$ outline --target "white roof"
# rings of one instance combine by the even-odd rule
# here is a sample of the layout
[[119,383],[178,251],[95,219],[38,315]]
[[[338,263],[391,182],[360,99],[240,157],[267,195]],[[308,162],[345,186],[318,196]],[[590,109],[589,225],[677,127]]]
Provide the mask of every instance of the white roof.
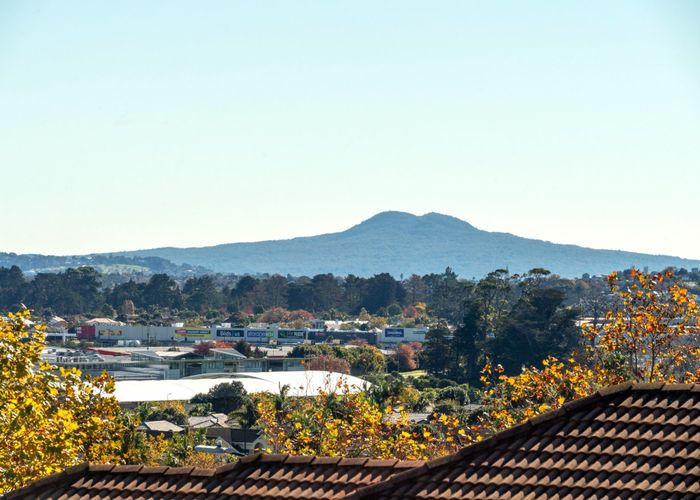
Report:
[[111,318],[93,318],[95,319],[88,320],[83,323],[86,325],[98,325],[102,324],[111,325],[124,325],[124,323],[110,319]]
[[115,396],[120,403],[131,403],[153,401],[188,401],[197,394],[208,392],[214,385],[234,380],[241,382],[247,393],[267,392],[279,393],[281,386],[290,385],[289,396],[316,396],[320,390],[329,391],[338,390],[344,392],[344,383],[348,386],[349,392],[359,392],[372,384],[353,376],[332,372],[309,370],[307,371],[261,372],[245,372],[217,375],[209,374],[190,378],[170,380],[124,380],[115,382]]

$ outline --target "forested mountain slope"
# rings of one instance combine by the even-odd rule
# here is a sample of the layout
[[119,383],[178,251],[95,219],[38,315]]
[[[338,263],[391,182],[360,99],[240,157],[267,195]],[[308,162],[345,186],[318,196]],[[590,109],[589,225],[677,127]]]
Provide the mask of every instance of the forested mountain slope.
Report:
[[633,266],[660,269],[669,266],[692,268],[700,266],[700,262],[676,257],[651,255],[613,250],[600,250],[524,238],[507,233],[482,231],[457,218],[435,213],[418,216],[401,212],[383,212],[345,231],[309,237],[250,243],[236,243],[198,248],[161,248],[119,253],[128,256],[156,256],[181,264],[199,266],[220,272],[241,273],[274,273],[297,275],[311,275],[322,273],[369,275],[388,271],[397,277],[443,271],[448,265],[462,277],[479,277],[498,268],[507,268],[513,273],[522,273],[534,267],[543,267],[568,278],[585,273],[600,274]]

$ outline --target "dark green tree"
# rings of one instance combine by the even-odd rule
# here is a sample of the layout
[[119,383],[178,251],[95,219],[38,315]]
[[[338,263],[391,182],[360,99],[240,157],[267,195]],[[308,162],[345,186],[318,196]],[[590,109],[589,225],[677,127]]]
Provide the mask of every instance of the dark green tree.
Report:
[[459,326],[454,332],[452,344],[449,375],[452,379],[462,382],[467,382],[471,384],[478,384],[481,368],[485,360],[484,344],[486,339],[486,326],[484,318],[483,303],[475,298],[470,298],[464,303],[465,314]]
[[211,404],[213,411],[228,414],[239,409],[245,403],[248,398],[247,394],[242,384],[237,381],[216,384],[207,393],[195,395],[190,402],[193,404]]
[[9,267],[11,268],[0,267],[0,311],[14,311],[19,310],[24,299],[26,284],[23,274],[20,268],[16,266]]
[[581,335],[575,323],[578,313],[576,309],[564,306],[565,292],[552,288],[531,288],[520,297],[502,328],[496,332],[496,336],[491,347],[492,358],[503,365],[507,373],[518,373],[523,365],[535,365],[548,356],[564,357],[579,346]]
[[183,292],[186,297],[186,303],[187,307],[201,314],[210,309],[218,308],[222,302],[220,293],[215,284],[212,276],[205,275],[198,277],[192,277],[186,281],[183,288]]
[[439,377],[443,377],[447,375],[451,366],[452,352],[452,344],[451,333],[446,323],[442,322],[427,332],[425,346],[421,355],[421,366],[430,373]]
[[142,292],[142,301],[144,306],[156,306],[165,307],[173,309],[177,309],[182,308],[183,304],[182,294],[178,285],[171,277],[166,274],[154,274],[149,280]]
[[370,313],[377,313],[380,309],[385,308],[394,303],[403,304],[405,297],[405,291],[401,283],[396,280],[389,273],[380,273],[367,280],[366,292],[362,299],[362,306],[366,308]]

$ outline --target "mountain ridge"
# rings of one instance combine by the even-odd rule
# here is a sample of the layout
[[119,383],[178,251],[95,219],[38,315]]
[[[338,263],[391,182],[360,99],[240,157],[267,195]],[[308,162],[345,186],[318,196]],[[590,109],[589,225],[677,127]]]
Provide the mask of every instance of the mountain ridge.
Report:
[[311,275],[323,273],[367,275],[388,271],[395,276],[441,272],[448,266],[464,277],[481,276],[497,268],[508,268],[514,272],[524,272],[535,267],[544,267],[562,276],[573,277],[584,273],[601,274],[634,266],[658,269],[671,266],[682,267],[699,267],[700,261],[672,256],[647,254],[618,250],[596,249],[517,236],[510,233],[484,231],[456,217],[432,212],[419,216],[397,210],[379,213],[343,231],[287,239],[222,244],[200,247],[169,247],[109,253],[115,255],[136,257],[157,256],[179,265],[187,264],[224,272],[240,274],[273,273],[300,275]]
[[278,240],[232,243],[198,247],[161,247],[148,249],[99,253],[77,256],[46,256],[35,254],[0,253],[0,266],[19,265],[24,271],[37,272],[54,271],[82,265],[93,265],[106,272],[110,270],[138,270],[151,273],[167,272],[182,276],[210,272],[245,274],[288,274],[296,276],[322,274],[370,276],[382,272],[388,272],[397,277],[418,274],[440,273],[448,266],[464,278],[479,277],[499,268],[506,268],[515,273],[521,273],[536,267],[543,267],[564,277],[575,277],[584,274],[599,275],[633,266],[658,270],[668,267],[700,268],[700,260],[617,250],[598,249],[521,237],[510,233],[485,231],[455,217],[434,212],[418,215],[397,211],[386,211],[377,214],[343,231]]

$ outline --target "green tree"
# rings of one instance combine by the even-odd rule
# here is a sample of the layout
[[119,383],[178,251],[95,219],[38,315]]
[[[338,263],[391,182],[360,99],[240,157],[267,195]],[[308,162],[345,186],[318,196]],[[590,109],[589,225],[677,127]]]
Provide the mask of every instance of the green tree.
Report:
[[212,276],[206,275],[205,276],[193,277],[187,280],[183,288],[183,292],[186,297],[186,305],[191,309],[201,314],[210,309],[218,307],[222,302],[219,290],[216,287]]
[[405,296],[405,291],[400,283],[387,273],[380,273],[367,280],[366,292],[362,299],[363,305],[370,313],[377,313],[381,308],[385,308],[394,303],[403,303]]
[[155,407],[149,412],[144,421],[163,420],[182,426],[187,424],[187,414],[180,409],[173,406],[165,406],[161,407]]
[[351,373],[358,375],[373,373],[382,373],[386,371],[386,359],[379,349],[373,346],[365,345],[355,346],[357,347],[348,348],[336,347],[336,357],[344,358],[349,362],[351,369]]
[[182,294],[178,285],[171,277],[166,274],[153,274],[144,288],[142,294],[143,306],[152,306],[152,305],[171,308],[181,308],[183,304]]
[[465,302],[465,312],[462,322],[455,331],[451,348],[450,367],[449,372],[452,379],[460,381],[466,381],[473,384],[479,381],[481,368],[485,359],[484,344],[486,337],[486,327],[483,310],[483,304],[479,300],[472,298]]
[[4,311],[9,310],[18,310],[21,306],[24,297],[26,285],[23,274],[20,268],[16,266],[9,267],[11,268],[0,267],[0,310]]
[[451,364],[452,352],[451,333],[446,323],[442,322],[436,326],[432,328],[427,332],[425,346],[422,352],[421,364],[428,372],[437,376],[446,376]]
[[197,394],[189,401],[193,404],[211,404],[214,411],[227,414],[239,409],[248,399],[247,394],[242,384],[237,381],[223,383],[213,386],[206,394]]
[[497,332],[491,348],[492,357],[500,361],[507,373],[518,373],[523,365],[534,365],[548,356],[565,357],[581,344],[580,330],[575,323],[578,313],[574,308],[564,306],[565,295],[563,291],[552,288],[530,288],[521,297],[514,306],[503,327]]

